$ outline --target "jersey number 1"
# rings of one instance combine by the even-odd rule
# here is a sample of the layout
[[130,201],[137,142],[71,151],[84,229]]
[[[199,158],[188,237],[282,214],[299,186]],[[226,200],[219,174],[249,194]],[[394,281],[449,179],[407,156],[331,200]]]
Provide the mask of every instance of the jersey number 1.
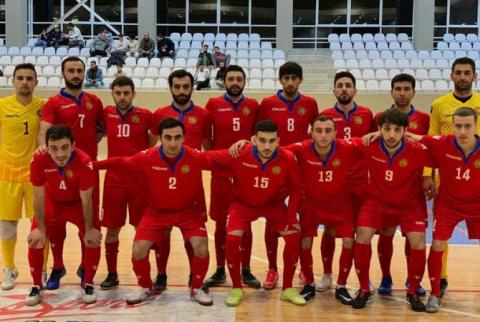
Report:
[[23,123],[24,125],[24,135],[28,135],[29,133],[28,125],[28,121],[27,121]]

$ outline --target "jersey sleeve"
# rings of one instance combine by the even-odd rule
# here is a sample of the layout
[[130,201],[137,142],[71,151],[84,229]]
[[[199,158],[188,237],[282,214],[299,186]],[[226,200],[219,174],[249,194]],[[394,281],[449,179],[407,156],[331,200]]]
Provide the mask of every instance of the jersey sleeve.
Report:
[[98,170],[105,169],[117,169],[123,167],[128,168],[128,171],[140,168],[144,168],[146,163],[147,157],[147,151],[141,151],[132,156],[128,157],[113,157],[103,160],[93,162],[93,167]]
[[232,165],[234,158],[229,154],[228,150],[211,150],[209,151],[205,151],[201,153],[204,154],[213,162],[217,163],[229,169],[232,169],[234,165]]
[[[344,141],[351,143],[350,144],[353,150],[360,155],[362,155],[363,156],[365,152],[367,147],[363,144],[362,138],[354,137]],[[374,144],[373,142],[370,144]]]
[[303,142],[296,142],[298,143],[294,143],[287,146],[282,147],[296,155],[298,158],[298,156],[304,148],[305,147],[305,143]]
[[41,155],[37,153],[35,153],[32,158],[32,160],[30,166],[30,180],[33,186],[41,186],[45,185],[45,177],[44,177],[41,165]]
[[56,119],[56,106],[55,102],[51,99],[49,99],[44,105],[41,114],[41,121],[44,121],[49,123],[54,124]]
[[82,191],[84,191],[94,187],[95,185],[95,177],[93,165],[92,161],[89,158],[88,161],[82,168],[82,173],[80,177],[80,181],[79,188]]

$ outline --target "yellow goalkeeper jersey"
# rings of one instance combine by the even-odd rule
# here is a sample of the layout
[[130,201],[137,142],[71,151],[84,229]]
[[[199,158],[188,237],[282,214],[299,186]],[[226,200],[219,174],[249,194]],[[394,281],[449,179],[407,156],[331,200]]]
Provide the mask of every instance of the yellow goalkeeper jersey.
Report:
[[36,140],[39,127],[41,109],[44,103],[43,99],[36,97],[33,98],[32,102],[27,105],[23,105],[17,101],[15,95],[11,96],[0,98],[0,132],[1,136],[0,147],[0,180],[6,181],[19,182],[29,181],[29,168],[32,155],[36,148]]

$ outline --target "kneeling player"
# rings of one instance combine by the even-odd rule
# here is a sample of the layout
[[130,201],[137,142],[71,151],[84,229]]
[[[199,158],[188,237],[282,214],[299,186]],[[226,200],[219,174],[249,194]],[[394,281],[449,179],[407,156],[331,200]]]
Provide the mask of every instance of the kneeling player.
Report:
[[79,234],[85,242],[85,273],[82,285],[82,298],[85,304],[96,303],[96,295],[94,291],[93,280],[100,257],[100,244],[101,238],[98,219],[93,217],[92,194],[95,183],[95,176],[91,160],[85,152],[73,147],[73,137],[70,128],[62,125],[53,125],[46,131],[46,138],[48,153],[38,153],[34,154],[31,165],[31,180],[34,190],[34,206],[35,216],[28,239],[29,244],[28,257],[34,284],[25,300],[26,305],[37,305],[41,300],[41,294],[44,287],[42,281],[43,250],[46,238],[52,243],[63,242],[63,234],[57,234],[56,231],[63,231],[67,222],[71,222],[79,228]]

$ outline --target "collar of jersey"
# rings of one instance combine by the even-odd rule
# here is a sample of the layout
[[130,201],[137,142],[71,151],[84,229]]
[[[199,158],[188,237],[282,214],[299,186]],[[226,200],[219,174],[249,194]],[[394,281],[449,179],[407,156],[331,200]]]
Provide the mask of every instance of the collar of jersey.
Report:
[[345,114],[341,108],[339,108],[338,103],[335,103],[334,108],[338,113],[342,115],[342,117],[346,120],[344,121],[349,121],[351,114],[352,114],[357,111],[358,107],[359,106],[355,103],[357,102],[353,102],[353,108],[349,111],[347,115],[345,115]]
[[84,93],[83,91],[81,92],[79,97],[77,101],[77,98],[75,96],[68,94],[65,90],[65,88],[61,88],[60,91],[60,95],[66,98],[74,100],[79,107],[81,107],[82,103],[82,99],[84,95]]
[[[74,158],[76,154],[74,150],[73,150],[69,159],[64,167],[59,167],[57,166],[58,171],[61,176],[63,176],[65,172],[65,170],[70,163],[71,163]],[[50,155],[50,159],[55,163],[55,162]]]
[[405,146],[405,140],[403,139],[401,140],[401,144],[400,146],[391,157],[385,145],[383,138],[380,138],[380,139],[379,143],[381,148],[384,153],[388,158],[389,162],[389,165],[392,165],[392,163],[395,157],[399,155],[403,150]]
[[461,148],[456,138],[454,136],[453,139],[454,145],[457,150],[461,153],[464,163],[467,163],[470,156],[474,155],[480,148],[480,137],[477,135],[475,135],[477,141],[475,147],[470,154],[466,155],[465,154],[463,150]]
[[175,171],[175,168],[178,163],[183,157],[185,152],[184,151],[184,147],[182,147],[179,153],[175,159],[172,165],[168,162],[168,157],[164,154],[163,147],[161,144],[158,149],[160,158],[169,166],[170,171],[173,172]]
[[188,107],[184,110],[183,111],[181,110],[176,107],[174,101],[171,105],[172,109],[180,115],[180,120],[183,121],[184,116],[194,108],[194,103],[195,102],[191,101]]
[[329,151],[325,160],[322,160],[318,152],[315,148],[315,142],[313,139],[312,142],[311,147],[314,153],[321,161],[324,167],[328,166],[328,162],[331,157],[334,153],[336,149],[336,140],[333,140],[331,144],[331,147]]
[[233,102],[233,101],[227,93],[226,92],[223,96],[224,99],[231,105],[235,112],[236,111],[237,111],[238,106],[240,106],[243,102],[245,98],[243,94],[241,96],[238,102],[237,103]]
[[289,113],[290,112],[292,112],[294,106],[301,98],[301,94],[299,91],[297,97],[291,101],[287,100],[283,95],[283,91],[282,90],[278,90],[276,95],[283,103],[287,104]]
[[[412,116],[416,111],[415,107],[412,105],[410,105],[411,109],[407,114],[408,117]],[[391,109],[394,109],[395,107],[395,106],[393,103],[391,106]]]
[[117,105],[115,107],[116,111],[123,121],[125,121],[125,120],[130,112],[132,112],[134,109],[133,105],[132,105],[129,107],[124,115],[120,112],[120,110]]
[[252,149],[252,153],[258,162],[260,163],[262,171],[264,171],[269,163],[271,163],[277,157],[279,153],[278,148],[277,149],[273,154],[270,160],[269,159],[266,163],[262,163],[262,162],[259,156],[257,147],[255,145]]

